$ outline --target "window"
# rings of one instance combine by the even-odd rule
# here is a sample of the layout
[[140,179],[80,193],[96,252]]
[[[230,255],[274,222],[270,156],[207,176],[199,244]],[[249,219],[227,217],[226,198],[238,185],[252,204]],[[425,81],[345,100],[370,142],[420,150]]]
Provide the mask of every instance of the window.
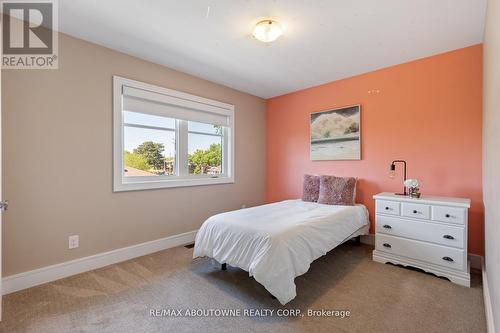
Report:
[[234,106],[200,97],[115,76],[114,83],[114,191],[120,191],[230,183],[234,182],[234,162],[233,151],[234,131],[233,127],[234,117]]
[[223,128],[220,126],[190,121],[188,123],[188,158],[189,174],[205,174],[218,175],[223,174],[223,159],[222,148],[224,144]]

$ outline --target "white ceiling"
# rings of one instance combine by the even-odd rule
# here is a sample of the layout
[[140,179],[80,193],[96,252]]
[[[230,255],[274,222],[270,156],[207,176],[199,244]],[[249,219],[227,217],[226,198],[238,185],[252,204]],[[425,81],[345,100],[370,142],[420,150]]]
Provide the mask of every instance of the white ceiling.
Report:
[[[269,0],[60,0],[60,30],[68,34],[249,93],[267,98],[416,59],[482,42],[486,0]],[[274,43],[264,44],[251,37],[253,24],[265,16],[279,20],[285,30],[284,35]]]

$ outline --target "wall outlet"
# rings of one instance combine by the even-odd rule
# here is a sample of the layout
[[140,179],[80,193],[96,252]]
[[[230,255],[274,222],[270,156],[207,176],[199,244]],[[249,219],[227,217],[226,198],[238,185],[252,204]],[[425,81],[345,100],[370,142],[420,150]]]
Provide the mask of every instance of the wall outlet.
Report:
[[241,209],[245,209],[246,207],[246,206],[244,203],[242,206],[241,204]]
[[68,248],[71,249],[78,248],[79,246],[79,235],[71,235],[73,236],[69,236],[68,243]]

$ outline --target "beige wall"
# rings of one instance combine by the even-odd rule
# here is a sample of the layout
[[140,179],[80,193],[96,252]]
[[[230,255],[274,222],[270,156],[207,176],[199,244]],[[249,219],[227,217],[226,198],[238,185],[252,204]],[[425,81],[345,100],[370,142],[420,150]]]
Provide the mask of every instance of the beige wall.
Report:
[[[4,164],[4,195],[10,202],[9,211],[4,214],[3,252],[5,276],[102,252],[197,229],[207,217],[216,213],[239,208],[243,203],[249,206],[263,203],[265,199],[265,100],[207,81],[64,35],[60,35],[60,70],[6,70],[2,77],[2,89]],[[117,75],[210,98],[235,105],[235,184],[117,193],[112,193],[112,75]],[[68,251],[68,235],[80,234],[80,248]]]
[[494,321],[496,329],[500,331],[500,0],[489,0],[488,4],[484,45],[484,91],[483,160],[483,181],[485,212],[485,248],[486,270],[493,310]]

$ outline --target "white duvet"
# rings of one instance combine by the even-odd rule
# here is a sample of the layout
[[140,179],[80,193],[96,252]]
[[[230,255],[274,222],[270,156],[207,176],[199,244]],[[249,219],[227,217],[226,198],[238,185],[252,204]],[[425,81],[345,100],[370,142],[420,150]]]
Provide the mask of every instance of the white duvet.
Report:
[[[215,259],[219,262],[244,269],[260,283],[284,305],[296,296],[295,278],[307,272],[312,262],[337,246],[369,223],[366,207],[362,205],[350,206],[341,206],[327,205],[296,200],[289,200],[215,215],[205,221],[196,236],[193,258],[207,256]],[[368,228],[359,233],[366,233]]]

